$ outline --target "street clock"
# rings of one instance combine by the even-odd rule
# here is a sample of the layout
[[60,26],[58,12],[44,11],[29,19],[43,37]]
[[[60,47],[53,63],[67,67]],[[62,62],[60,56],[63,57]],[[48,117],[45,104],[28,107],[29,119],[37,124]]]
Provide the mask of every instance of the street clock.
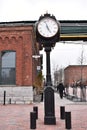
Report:
[[39,21],[37,29],[38,29],[39,34],[43,37],[47,38],[51,38],[51,37],[55,36],[58,31],[58,24],[54,19],[49,17],[47,17],[43,18],[43,19]]
[[47,46],[54,46],[55,43],[59,41],[60,33],[60,27],[59,23],[56,19],[55,16],[51,15],[47,13],[48,14],[44,14],[44,16],[40,16],[40,17],[36,25],[36,38],[37,42],[41,43],[41,45],[42,43],[44,47]]
[[36,28],[35,32],[36,30],[35,34],[36,32],[36,41],[45,48],[46,56],[46,84],[45,84],[46,86],[44,90],[44,110],[45,108],[44,124],[50,124],[48,125],[56,124],[55,112],[54,99],[54,91],[52,87],[51,73],[50,64],[50,56],[51,48],[55,46],[55,43],[59,41],[60,39],[60,25],[58,21],[56,20],[55,16],[51,15],[47,13],[42,16],[40,16],[39,20],[37,22],[35,28],[36,26],[35,30]]

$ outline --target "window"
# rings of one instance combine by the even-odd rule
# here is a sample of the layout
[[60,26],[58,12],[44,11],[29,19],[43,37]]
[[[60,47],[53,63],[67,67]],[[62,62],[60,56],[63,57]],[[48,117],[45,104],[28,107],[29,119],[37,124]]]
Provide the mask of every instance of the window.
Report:
[[6,85],[15,84],[16,80],[15,82],[16,77],[15,79],[16,74],[14,73],[16,73],[15,70],[15,66],[16,52],[12,51],[3,51],[1,52],[0,53],[0,84],[2,85]]

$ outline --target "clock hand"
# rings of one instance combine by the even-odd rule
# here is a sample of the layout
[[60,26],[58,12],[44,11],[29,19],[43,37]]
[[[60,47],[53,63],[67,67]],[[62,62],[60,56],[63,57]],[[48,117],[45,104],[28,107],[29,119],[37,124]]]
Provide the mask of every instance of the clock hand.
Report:
[[45,22],[47,30],[51,33],[51,31],[48,26],[46,22]]
[[49,32],[51,33],[51,32],[47,24],[46,25],[46,26]]

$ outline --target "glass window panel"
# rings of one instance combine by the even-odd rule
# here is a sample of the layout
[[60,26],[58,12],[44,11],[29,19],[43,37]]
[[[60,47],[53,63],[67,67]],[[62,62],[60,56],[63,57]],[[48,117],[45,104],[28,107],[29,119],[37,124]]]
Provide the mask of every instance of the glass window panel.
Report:
[[0,84],[2,84],[5,85],[3,84],[7,85],[11,84],[15,84],[15,64],[16,60],[15,62],[16,54],[16,52],[10,51],[4,51],[0,53],[1,55],[0,60],[1,58],[0,63]]
[[3,52],[2,55],[2,67],[15,67],[15,52]]

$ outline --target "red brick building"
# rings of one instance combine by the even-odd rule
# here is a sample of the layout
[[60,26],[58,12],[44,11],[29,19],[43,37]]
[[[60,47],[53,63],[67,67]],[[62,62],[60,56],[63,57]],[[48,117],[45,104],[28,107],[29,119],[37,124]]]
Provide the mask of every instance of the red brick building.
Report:
[[70,65],[64,69],[64,84],[67,85],[71,85],[76,82],[78,82],[82,80],[82,82],[87,84],[87,65],[81,65],[83,66],[79,65]]
[[36,43],[35,38],[34,27],[34,23],[30,22],[9,22],[7,23],[3,22],[5,23],[0,23],[0,84],[1,88],[2,86],[6,87],[7,85],[13,87],[11,86],[20,87],[30,87],[32,91],[32,87],[35,80],[35,78],[37,75],[37,66],[41,65],[40,64],[40,60],[38,59],[36,60],[31,56],[35,55],[39,55],[39,45]]

